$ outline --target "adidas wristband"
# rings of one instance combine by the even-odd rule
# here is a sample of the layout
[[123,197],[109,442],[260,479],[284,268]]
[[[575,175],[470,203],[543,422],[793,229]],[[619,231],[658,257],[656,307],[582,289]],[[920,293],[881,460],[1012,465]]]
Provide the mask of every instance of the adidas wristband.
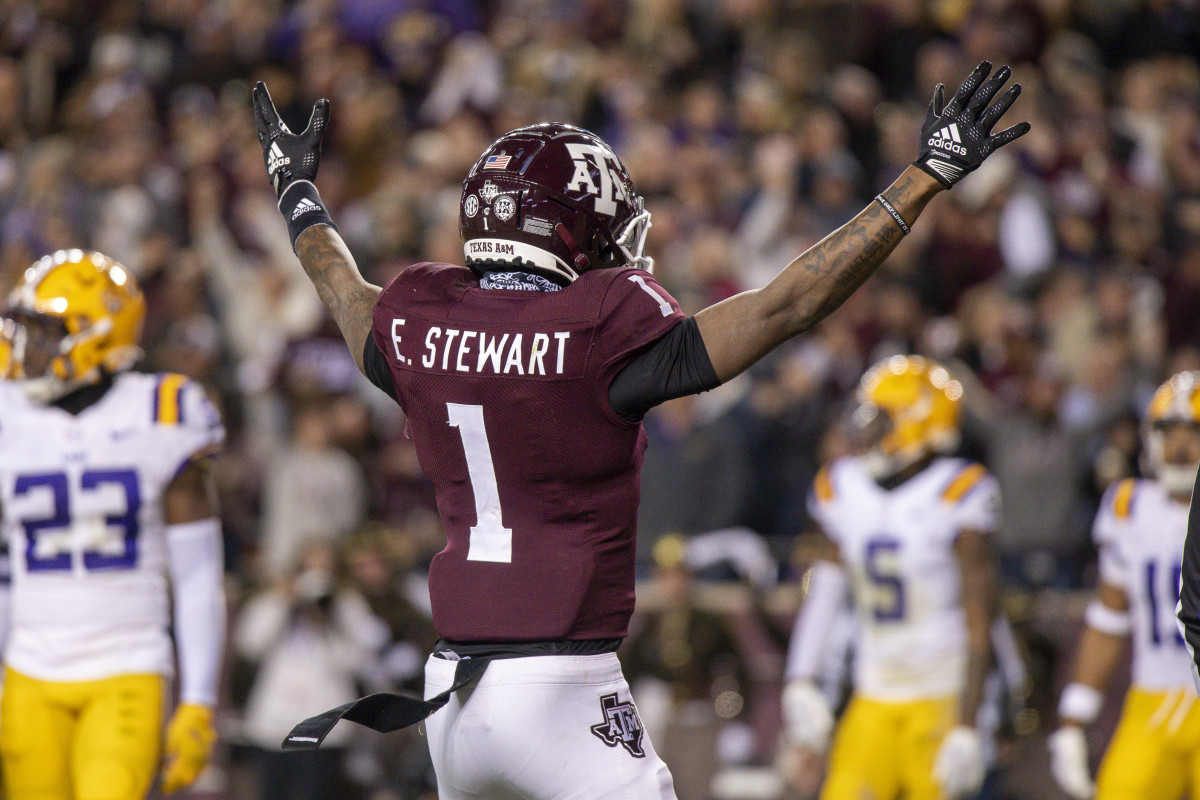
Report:
[[296,180],[285,188],[279,200],[278,207],[286,223],[294,252],[299,235],[309,228],[321,224],[337,229],[324,206],[316,187],[312,182],[305,180]]
[[896,222],[905,236],[910,232],[910,227],[903,218],[898,211],[882,194],[878,194],[874,198]]

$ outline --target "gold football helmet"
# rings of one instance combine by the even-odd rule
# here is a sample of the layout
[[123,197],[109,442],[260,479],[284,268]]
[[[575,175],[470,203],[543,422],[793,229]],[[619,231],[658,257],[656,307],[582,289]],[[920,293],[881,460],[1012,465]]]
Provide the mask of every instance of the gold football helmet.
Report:
[[1158,388],[1147,409],[1143,422],[1143,438],[1145,449],[1144,467],[1158,479],[1170,494],[1191,495],[1199,461],[1186,457],[1187,450],[1167,446],[1168,429],[1174,426],[1183,426],[1195,433],[1200,433],[1200,372],[1184,371],[1174,375]]
[[857,395],[858,404],[851,417],[851,435],[855,438],[865,466],[875,479],[883,479],[895,474],[930,454],[953,450],[959,443],[958,425],[963,387],[941,364],[919,356],[897,355],[877,363],[866,372],[860,382]]
[[27,269],[7,300],[0,329],[0,369],[5,378],[16,380],[33,400],[50,403],[79,387],[98,380],[104,371],[115,372],[130,368],[140,355],[139,342],[145,314],[145,300],[132,275],[121,265],[100,253],[71,249],[44,256]]

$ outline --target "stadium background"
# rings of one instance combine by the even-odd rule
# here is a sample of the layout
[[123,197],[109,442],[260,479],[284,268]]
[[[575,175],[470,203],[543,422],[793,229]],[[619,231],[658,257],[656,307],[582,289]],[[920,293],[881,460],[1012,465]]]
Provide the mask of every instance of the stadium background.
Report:
[[[623,158],[655,218],[649,245],[661,281],[690,313],[740,290],[763,285],[786,261],[855,213],[909,162],[932,85],[956,83],[980,59],[1011,63],[1026,92],[1008,122],[1029,119],[1034,130],[933,206],[876,277],[824,323],[725,388],[651,412],[640,538],[643,607],[624,655],[631,680],[643,680],[642,709],[689,800],[717,773],[721,797],[805,797],[813,769],[777,751],[779,678],[790,616],[800,599],[806,562],[804,497],[819,462],[845,449],[840,422],[861,370],[882,356],[913,351],[943,359],[968,385],[964,449],[990,466],[1004,490],[1005,520],[997,539],[1005,601],[1028,665],[1030,685],[999,739],[999,770],[988,797],[1055,798],[1042,747],[1095,566],[1087,531],[1101,490],[1138,469],[1138,415],[1156,384],[1174,371],[1200,366],[1200,8],[1187,0],[302,0],[8,1],[0,4],[0,291],[37,257],[59,248],[96,247],[133,269],[149,297],[144,369],[186,372],[218,397],[231,434],[217,469],[226,532],[231,641],[219,763],[203,777],[195,796],[266,797],[279,770],[312,769],[314,786],[345,773],[328,796],[385,798],[429,795],[420,736],[346,737],[325,759],[302,767],[273,751],[276,725],[312,694],[415,685],[432,635],[423,613],[422,569],[441,542],[433,501],[392,402],[363,381],[290,251],[263,169],[247,99],[253,80],[265,79],[284,117],[298,131],[314,97],[330,97],[333,110],[320,173],[321,192],[368,279],[381,284],[415,260],[461,261],[457,211],[461,177],[485,145],[506,129],[549,118],[582,124],[607,138]],[[281,607],[325,633],[313,640],[263,621]]]

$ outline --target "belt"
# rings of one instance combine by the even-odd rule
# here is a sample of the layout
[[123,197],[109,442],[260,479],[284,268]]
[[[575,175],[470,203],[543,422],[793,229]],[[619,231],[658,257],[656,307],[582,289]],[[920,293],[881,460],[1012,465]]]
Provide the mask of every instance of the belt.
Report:
[[434,657],[455,660],[468,657],[475,658],[499,659],[542,656],[580,656],[606,654],[616,652],[622,641],[618,638],[587,640],[550,640],[519,642],[456,642],[439,639],[434,648]]

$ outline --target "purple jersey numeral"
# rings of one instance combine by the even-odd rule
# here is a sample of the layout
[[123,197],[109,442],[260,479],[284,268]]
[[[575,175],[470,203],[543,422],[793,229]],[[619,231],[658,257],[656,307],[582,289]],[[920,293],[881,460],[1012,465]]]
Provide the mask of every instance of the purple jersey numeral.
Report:
[[[82,552],[84,567],[89,570],[114,569],[129,569],[136,566],[138,552],[137,543],[140,530],[138,519],[141,503],[140,490],[137,473],[132,469],[88,470],[81,474],[80,485],[82,490],[96,490],[101,486],[114,484],[122,488],[125,496],[124,512],[104,517],[106,526],[120,528],[122,532],[122,549],[118,554],[90,549]],[[63,531],[71,526],[71,516],[67,474],[61,472],[17,476],[14,487],[14,496],[22,496],[39,489],[48,489],[53,502],[53,513],[49,516],[21,521],[26,537],[26,565],[29,572],[68,571],[72,568],[72,554],[68,549],[43,556],[38,554],[38,541],[40,536],[51,531]]]

